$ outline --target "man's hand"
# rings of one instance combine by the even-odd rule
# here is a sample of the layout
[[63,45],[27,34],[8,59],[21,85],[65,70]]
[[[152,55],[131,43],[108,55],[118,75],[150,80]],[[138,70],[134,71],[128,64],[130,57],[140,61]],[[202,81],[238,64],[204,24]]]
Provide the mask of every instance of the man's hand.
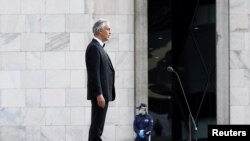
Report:
[[102,94],[101,94],[97,96],[97,103],[100,107],[104,108],[105,106],[105,100]]

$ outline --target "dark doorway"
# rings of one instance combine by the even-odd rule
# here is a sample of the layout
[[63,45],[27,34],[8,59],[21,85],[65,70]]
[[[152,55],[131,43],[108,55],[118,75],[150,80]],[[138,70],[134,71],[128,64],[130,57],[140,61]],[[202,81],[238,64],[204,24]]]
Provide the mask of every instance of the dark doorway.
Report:
[[203,140],[207,140],[207,125],[216,123],[216,54],[216,42],[216,20],[215,0],[148,0],[148,71],[149,75],[148,93],[149,113],[153,116],[155,123],[154,129],[152,135],[152,141],[177,141],[188,140],[190,137],[189,126],[189,113],[180,84],[175,74],[167,71],[167,66],[172,66],[179,75],[193,116],[199,131],[194,131],[193,126],[191,132],[191,139]]

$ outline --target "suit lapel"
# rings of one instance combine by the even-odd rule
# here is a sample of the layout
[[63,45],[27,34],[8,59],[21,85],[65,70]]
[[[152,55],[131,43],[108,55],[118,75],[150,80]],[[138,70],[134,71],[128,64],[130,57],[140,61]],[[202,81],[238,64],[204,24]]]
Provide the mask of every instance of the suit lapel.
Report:
[[105,53],[107,57],[109,64],[110,67],[113,71],[114,69],[112,63],[107,53],[106,54],[106,50]]
[[97,42],[94,38],[92,41],[97,45],[100,50],[104,55],[107,60],[108,63],[112,71],[113,70],[114,72],[114,69],[111,61],[108,54],[107,53],[103,48],[98,42],[98,40]]

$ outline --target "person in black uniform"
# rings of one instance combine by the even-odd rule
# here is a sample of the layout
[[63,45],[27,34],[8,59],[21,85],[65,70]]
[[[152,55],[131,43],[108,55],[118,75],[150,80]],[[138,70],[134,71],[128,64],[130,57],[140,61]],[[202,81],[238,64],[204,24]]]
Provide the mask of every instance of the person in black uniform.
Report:
[[139,109],[139,114],[136,115],[134,121],[133,126],[135,134],[136,132],[136,137],[135,141],[148,141],[149,139],[149,137],[151,133],[151,131],[153,127],[153,120],[152,116],[147,113],[147,105],[143,103],[141,103],[139,107],[136,108]]
[[116,96],[114,82],[115,84],[115,71],[113,67],[112,63],[107,53],[104,49],[105,44],[104,42],[108,40],[111,34],[111,29],[108,20],[100,19],[94,23],[93,30],[94,37],[87,47],[85,56],[87,72],[87,99],[90,100],[92,105],[91,110],[91,122],[89,130],[89,137],[88,141],[102,141],[101,137],[103,132],[108,105],[110,101],[114,101]]

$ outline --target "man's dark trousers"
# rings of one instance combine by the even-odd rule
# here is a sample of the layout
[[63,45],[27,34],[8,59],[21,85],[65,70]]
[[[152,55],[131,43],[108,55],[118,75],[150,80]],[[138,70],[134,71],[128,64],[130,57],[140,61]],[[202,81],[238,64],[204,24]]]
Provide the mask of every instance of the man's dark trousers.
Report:
[[89,131],[89,141],[102,141],[101,136],[103,132],[105,120],[108,107],[108,103],[107,101],[104,108],[99,107],[96,100],[92,100],[91,103],[92,101],[91,118],[91,123]]

